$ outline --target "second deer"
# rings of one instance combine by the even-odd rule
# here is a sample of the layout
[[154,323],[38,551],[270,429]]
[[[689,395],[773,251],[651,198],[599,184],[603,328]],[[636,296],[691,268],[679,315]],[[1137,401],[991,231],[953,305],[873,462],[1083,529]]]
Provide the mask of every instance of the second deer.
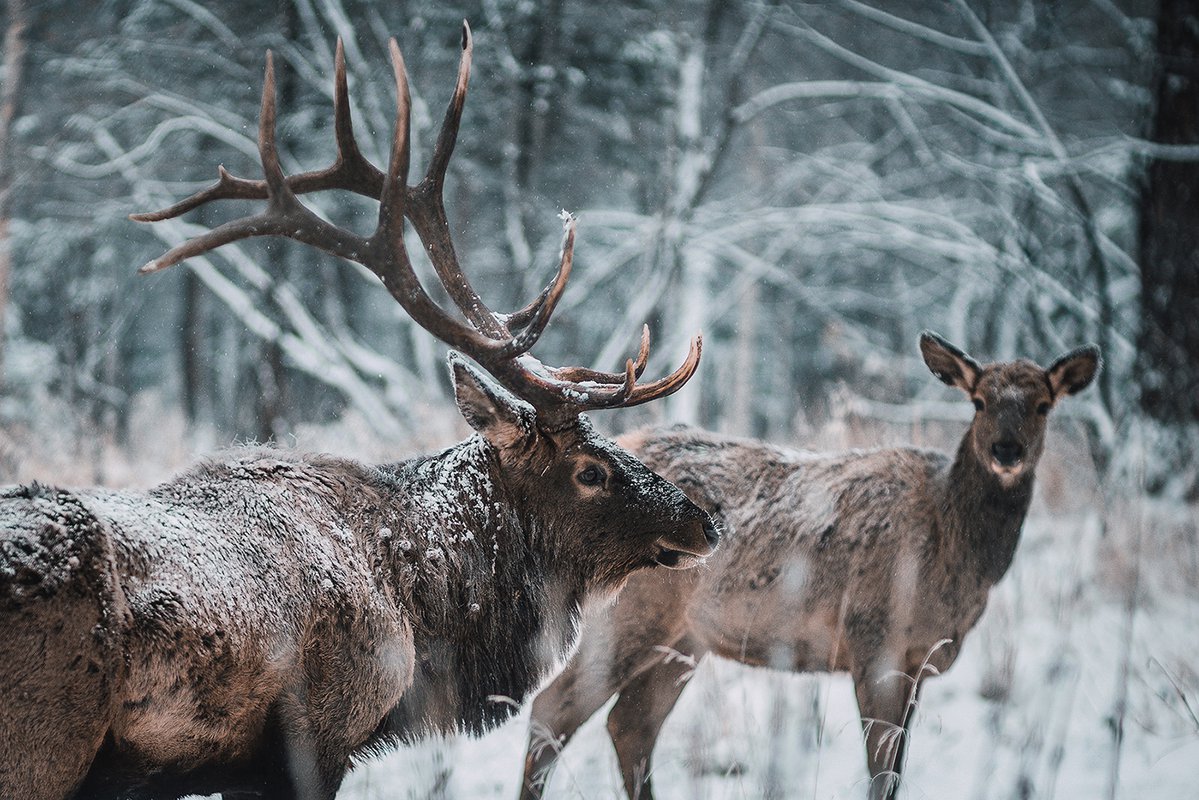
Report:
[[990,588],[1004,576],[1012,561],[1032,495],[1035,469],[1043,449],[1047,414],[1062,398],[1088,387],[1101,363],[1097,347],[1086,346],[1064,355],[1045,370],[1029,360],[982,365],[940,337],[926,331],[919,340],[924,361],[936,377],[968,394],[977,411],[954,456],[912,447],[819,454],[689,429],[640,432],[620,441],[725,524],[724,547],[699,572],[634,575],[612,610],[587,621],[579,649],[565,671],[534,700],[521,798],[539,798],[561,748],[580,725],[617,693],[607,721],[629,798],[651,799],[651,756],[660,727],[678,699],[694,663],[709,653],[750,665],[795,671],[848,671],[852,675],[864,732],[872,799],[895,796],[908,731],[922,679],[950,667],[984,609]]

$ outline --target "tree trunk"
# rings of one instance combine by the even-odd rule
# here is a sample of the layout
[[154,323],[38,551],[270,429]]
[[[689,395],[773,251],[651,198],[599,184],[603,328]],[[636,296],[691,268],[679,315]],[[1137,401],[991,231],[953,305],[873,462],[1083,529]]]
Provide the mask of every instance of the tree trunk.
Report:
[[26,47],[25,35],[29,24],[24,0],[7,0],[6,7],[8,25],[4,36],[3,81],[0,91],[0,386],[3,386],[5,348],[6,344],[5,330],[10,291],[11,261],[10,224],[13,151],[10,130],[21,94]]
[[737,323],[735,339],[734,357],[731,364],[725,365],[728,375],[724,383],[729,394],[728,408],[724,416],[723,430],[728,433],[744,436],[754,436],[755,381],[758,356],[757,345],[757,319],[761,313],[759,285],[756,280],[751,282],[737,303]]
[[[1142,410],[1166,425],[1199,421],[1199,162],[1155,158],[1149,162],[1141,201],[1139,254],[1142,282],[1142,327],[1139,340],[1139,366]],[[1153,141],[1164,144],[1193,144],[1199,141],[1199,4],[1194,0],[1162,0],[1159,11],[1157,38],[1158,63],[1155,79],[1155,109],[1151,135]]]
[[282,349],[273,340],[260,343],[256,368],[255,383],[257,387],[255,408],[256,438],[259,442],[282,441],[287,431],[287,402],[285,372]]
[[201,416],[202,393],[204,389],[203,372],[201,361],[205,345],[202,310],[200,304],[203,291],[199,278],[190,270],[185,269],[181,280],[183,293],[179,332],[180,336],[179,343],[182,403],[188,423],[195,424]]
[[[667,263],[672,265],[679,289],[676,294],[678,306],[674,311],[676,334],[671,340],[684,342],[698,330],[703,330],[707,318],[708,280],[713,266],[711,256],[706,253],[689,252],[685,245],[684,225],[694,210],[696,197],[707,161],[702,139],[703,99],[706,41],[702,39],[692,41],[681,62],[676,105],[675,133],[680,150],[675,177],[675,187],[666,222]],[[668,402],[673,421],[699,425],[701,373],[692,379],[686,390],[669,398]]]

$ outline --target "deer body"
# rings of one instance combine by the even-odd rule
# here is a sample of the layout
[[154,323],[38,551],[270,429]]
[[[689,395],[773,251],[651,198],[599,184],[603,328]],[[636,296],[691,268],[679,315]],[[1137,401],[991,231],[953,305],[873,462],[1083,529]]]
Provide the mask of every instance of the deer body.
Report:
[[[956,652],[956,644],[983,611],[988,590],[1010,562],[1030,495],[1021,489],[996,491],[989,502],[995,514],[969,534],[952,524],[961,496],[952,491],[957,464],[938,452],[910,448],[825,454],[788,450],[690,429],[633,434],[621,441],[723,521],[727,535],[722,551],[704,571],[632,581],[621,597],[621,605],[637,606],[637,589],[668,580],[678,588],[677,609],[688,622],[688,635],[712,653],[753,665],[798,670],[850,670],[885,658],[895,669],[917,668],[943,637],[955,640],[935,653],[933,663],[946,668]],[[961,540],[974,535],[993,544],[983,555]],[[893,595],[906,572],[911,583],[900,604]],[[888,641],[892,628],[901,629],[902,645]],[[985,559],[992,577],[984,578],[977,567]],[[773,467],[768,475],[755,472],[763,464]]]
[[[1097,351],[1075,351],[1046,371],[1027,361],[981,367],[941,339],[928,335],[922,342],[932,369],[949,373],[935,356],[943,354],[965,359],[950,378],[973,395],[980,409],[954,456],[912,447],[815,454],[689,429],[641,432],[624,437],[621,442],[720,520],[726,533],[722,548],[700,572],[634,575],[611,611],[589,617],[573,661],[534,701],[522,797],[538,797],[562,743],[615,693],[619,696],[607,720],[629,797],[651,798],[651,755],[658,731],[680,694],[690,665],[709,653],[751,665],[798,671],[847,671],[852,675],[864,729],[872,797],[891,797],[897,787],[906,733],[921,680],[950,666],[986,606],[988,591],[1009,569],[1032,496],[1034,467],[1041,451],[1046,404],[1086,386],[1098,363]],[[672,650],[693,658],[663,657]]]
[[[42,703],[5,702],[0,712],[4,796],[62,798],[74,789],[85,770],[79,797],[174,796],[195,792],[268,790],[281,779],[297,785],[300,796],[331,797],[355,753],[431,733],[480,732],[507,718],[513,706],[494,697],[523,698],[572,646],[583,596],[612,594],[631,569],[652,564],[647,550],[641,564],[586,561],[560,540],[563,529],[537,498],[512,491],[493,448],[478,436],[438,455],[374,468],[331,457],[249,451],[206,463],[146,492],[10,487],[0,499],[0,521],[5,531],[0,571],[6,578],[0,609],[15,631],[0,647],[15,699],[32,692]],[[53,641],[58,658],[45,654],[46,634],[66,621],[75,629]],[[642,499],[640,513],[651,513],[669,486],[663,481]],[[79,739],[76,750],[59,745],[64,729]],[[313,765],[288,765],[295,753],[310,753]],[[679,503],[671,512],[700,519]],[[67,614],[61,600],[75,599]],[[586,528],[568,534],[585,539]]]

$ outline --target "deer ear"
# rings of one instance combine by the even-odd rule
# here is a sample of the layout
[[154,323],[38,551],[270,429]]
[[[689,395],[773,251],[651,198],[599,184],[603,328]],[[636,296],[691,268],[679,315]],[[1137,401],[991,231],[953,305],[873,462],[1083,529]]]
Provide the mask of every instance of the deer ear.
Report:
[[1055,400],[1059,399],[1063,396],[1075,394],[1086,388],[1093,380],[1101,365],[1100,349],[1093,344],[1078,348],[1058,358],[1046,372]]
[[461,355],[452,351],[449,357],[457,406],[469,425],[497,448],[503,450],[519,445],[533,432],[534,413],[531,407],[514,397],[467,363]]
[[972,392],[981,372],[981,366],[962,350],[953,345],[937,334],[926,330],[920,334],[919,345],[924,361],[932,373],[945,384],[956,387],[968,393]]

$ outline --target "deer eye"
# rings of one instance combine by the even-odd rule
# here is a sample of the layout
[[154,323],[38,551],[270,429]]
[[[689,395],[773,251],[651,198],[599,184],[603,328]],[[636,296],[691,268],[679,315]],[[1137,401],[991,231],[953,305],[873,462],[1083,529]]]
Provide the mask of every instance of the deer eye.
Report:
[[1043,416],[1047,415],[1050,409],[1050,404],[1047,402],[1041,402],[1036,408],[1036,413]]
[[975,397],[971,399],[976,410],[980,412],[985,411],[985,403],[981,398]]
[[595,465],[589,465],[577,474],[576,478],[581,485],[590,486],[601,486],[605,482],[606,474],[603,469]]

